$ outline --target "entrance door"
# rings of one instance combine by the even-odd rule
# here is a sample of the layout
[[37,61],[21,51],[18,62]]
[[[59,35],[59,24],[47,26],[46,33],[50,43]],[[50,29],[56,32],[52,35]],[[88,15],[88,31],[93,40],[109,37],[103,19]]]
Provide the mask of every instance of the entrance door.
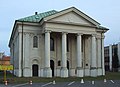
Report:
[[39,65],[35,64],[33,65],[32,66],[32,70],[33,76],[38,76],[38,66]]
[[54,61],[52,60],[50,60],[50,65],[52,72],[52,76],[54,76]]

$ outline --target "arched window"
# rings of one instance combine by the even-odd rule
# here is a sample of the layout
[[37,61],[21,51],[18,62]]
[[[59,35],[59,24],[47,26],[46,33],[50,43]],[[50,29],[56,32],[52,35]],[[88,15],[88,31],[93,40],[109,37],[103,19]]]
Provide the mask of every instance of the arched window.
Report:
[[33,46],[34,48],[38,48],[38,38],[39,37],[35,36],[33,38]]
[[50,51],[54,51],[54,39],[52,38],[50,38]]
[[58,64],[58,66],[61,66],[61,63],[59,59]]

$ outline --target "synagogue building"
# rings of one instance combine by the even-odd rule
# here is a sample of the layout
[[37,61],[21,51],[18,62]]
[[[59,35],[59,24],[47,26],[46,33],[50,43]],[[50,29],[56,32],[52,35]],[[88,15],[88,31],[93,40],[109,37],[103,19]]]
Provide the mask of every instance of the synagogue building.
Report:
[[14,66],[14,75],[18,76],[19,77],[23,76],[24,77],[31,77],[35,76],[40,77],[67,77],[74,76],[79,77],[90,76],[94,77],[98,76],[105,75],[104,60],[104,38],[105,38],[104,34],[108,29],[102,26],[96,21],[78,9],[74,7],[72,7],[59,11],[53,10],[41,13],[39,13],[35,12],[35,14],[31,16],[26,17],[16,20],[15,21],[11,35],[9,42],[10,51],[11,55],[11,61]]

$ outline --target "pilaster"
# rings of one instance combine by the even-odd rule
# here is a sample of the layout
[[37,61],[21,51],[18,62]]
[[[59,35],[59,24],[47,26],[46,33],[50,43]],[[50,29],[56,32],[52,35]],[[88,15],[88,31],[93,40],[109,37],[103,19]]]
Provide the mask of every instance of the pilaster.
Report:
[[102,46],[101,41],[101,37],[97,37],[97,74],[98,76],[102,75],[102,47],[101,49]]

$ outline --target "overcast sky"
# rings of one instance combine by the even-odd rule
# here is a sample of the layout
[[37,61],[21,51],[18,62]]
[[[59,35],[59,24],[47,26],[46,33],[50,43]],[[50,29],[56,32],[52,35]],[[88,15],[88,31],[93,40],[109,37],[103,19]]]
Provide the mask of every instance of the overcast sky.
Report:
[[13,28],[14,22],[16,20],[20,18],[21,18],[32,15],[36,12],[40,13],[43,12],[51,10],[55,10],[59,11],[73,6],[77,8],[100,23],[101,25],[106,27],[110,29],[105,35],[105,45],[113,44],[114,43],[118,43],[120,40],[120,0],[0,0],[0,52],[5,52],[6,55],[10,55],[9,49],[8,45],[11,33]]

